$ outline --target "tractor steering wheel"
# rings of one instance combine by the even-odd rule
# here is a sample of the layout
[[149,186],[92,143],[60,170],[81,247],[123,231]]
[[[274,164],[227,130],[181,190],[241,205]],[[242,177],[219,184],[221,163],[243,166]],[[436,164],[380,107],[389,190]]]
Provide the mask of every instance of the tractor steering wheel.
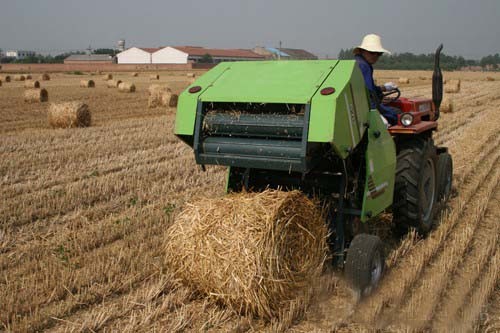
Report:
[[[401,90],[400,92],[399,88],[396,88],[389,92],[387,92],[382,94],[383,98],[382,100],[382,104],[388,104],[397,100],[398,100],[401,95]],[[396,96],[391,96],[394,95]],[[390,96],[392,97],[389,97]]]

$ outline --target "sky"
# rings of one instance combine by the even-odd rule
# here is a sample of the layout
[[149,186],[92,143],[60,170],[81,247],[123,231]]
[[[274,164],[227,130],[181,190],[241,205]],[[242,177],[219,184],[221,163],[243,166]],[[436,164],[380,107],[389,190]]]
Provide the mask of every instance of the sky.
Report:
[[192,45],[216,48],[251,48],[258,46],[278,47],[280,42],[283,48],[302,48],[312,52],[321,58],[328,57],[335,58],[341,49],[358,46],[364,34],[375,33],[382,37],[383,46],[394,53],[411,52],[416,54],[433,52],[440,43],[444,44],[444,53],[451,55],[461,55],[469,59],[477,59],[490,54],[500,53],[500,0],[382,0],[372,1],[342,0],[255,0],[249,1],[227,0],[77,0],[0,0],[0,48],[5,51],[10,49],[33,50],[42,53],[58,54],[65,51],[86,49],[89,45],[93,48],[115,48],[119,39],[125,39],[127,47],[147,47]]

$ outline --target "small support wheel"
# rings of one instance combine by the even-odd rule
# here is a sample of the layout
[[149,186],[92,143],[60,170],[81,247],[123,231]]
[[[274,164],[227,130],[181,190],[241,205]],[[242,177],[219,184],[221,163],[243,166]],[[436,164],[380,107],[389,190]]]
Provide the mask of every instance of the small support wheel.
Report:
[[446,152],[439,154],[437,166],[438,184],[438,200],[445,202],[449,199],[451,193],[453,176],[453,165],[452,158],[450,154]]
[[347,256],[345,266],[345,274],[346,278],[356,293],[362,297],[371,294],[378,284],[382,277],[385,270],[385,260],[382,248],[382,242],[378,236],[366,234],[358,234],[352,241],[347,251]]

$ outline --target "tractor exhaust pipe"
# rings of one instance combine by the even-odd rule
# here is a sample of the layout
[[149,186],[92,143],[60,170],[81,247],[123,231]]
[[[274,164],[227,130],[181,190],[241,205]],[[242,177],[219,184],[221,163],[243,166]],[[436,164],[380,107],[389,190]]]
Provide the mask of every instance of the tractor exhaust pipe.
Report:
[[432,98],[435,108],[435,115],[434,120],[438,120],[440,115],[440,106],[442,101],[443,93],[443,80],[442,73],[440,67],[440,54],[443,48],[443,43],[437,49],[435,53],[434,66],[434,70],[432,78]]

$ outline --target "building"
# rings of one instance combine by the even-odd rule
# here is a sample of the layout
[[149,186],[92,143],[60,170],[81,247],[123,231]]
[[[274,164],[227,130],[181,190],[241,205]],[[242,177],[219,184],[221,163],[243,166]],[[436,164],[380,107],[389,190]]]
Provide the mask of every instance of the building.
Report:
[[143,48],[133,47],[121,52],[116,55],[118,64],[152,64],[153,53],[161,49],[162,48]]
[[267,59],[271,59],[278,60],[276,59],[285,60],[317,60],[318,58],[317,56],[305,50],[301,49],[281,48],[275,48],[258,46],[251,50],[258,54],[263,55]]
[[280,51],[285,53],[290,56],[290,59],[295,60],[317,60],[318,58],[317,56],[305,50],[301,49],[281,48],[280,47]]
[[34,51],[16,50],[8,50],[10,51],[6,51],[5,56],[8,57],[18,59],[24,59],[28,57],[32,57],[36,56],[36,52]]
[[64,63],[67,64],[90,64],[88,63],[97,64],[110,64],[114,62],[114,58],[110,55],[100,54],[84,54],[82,55],[71,55],[64,59]]
[[227,61],[264,60],[264,56],[255,53],[250,50],[240,49],[216,49],[193,46],[168,46],[159,48],[141,48],[133,47],[116,55],[119,64],[182,64],[203,62],[204,58],[209,55],[214,63]]

